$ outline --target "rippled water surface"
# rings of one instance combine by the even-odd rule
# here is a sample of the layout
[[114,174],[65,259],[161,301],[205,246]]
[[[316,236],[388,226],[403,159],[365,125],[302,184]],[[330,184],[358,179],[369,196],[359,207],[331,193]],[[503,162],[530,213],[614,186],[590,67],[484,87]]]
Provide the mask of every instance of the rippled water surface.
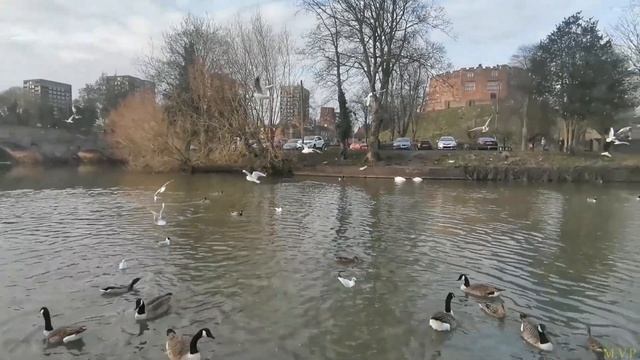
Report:
[[[142,175],[106,169],[18,170],[0,172],[0,335],[3,359],[162,359],[166,328],[187,334],[208,326],[216,338],[199,342],[204,359],[595,359],[585,348],[585,324],[591,324],[594,334],[611,349],[640,352],[640,206],[638,185],[560,186],[533,186],[447,182],[394,185],[391,180],[268,179],[259,185],[245,181],[242,175]],[[468,273],[472,282],[489,282],[507,290],[502,296],[509,312],[503,322],[482,314],[474,299],[463,296],[456,279],[461,272]],[[45,305],[51,310],[54,326],[81,323],[89,327],[82,341],[69,346],[45,347],[42,337],[43,322],[38,310]],[[546,325],[556,349],[550,354],[542,354],[520,341],[518,311],[524,311]],[[174,293],[171,312],[161,319],[137,324],[132,317],[136,297],[148,298],[169,291]],[[450,290],[456,294],[452,307],[460,325],[450,334],[435,333],[428,325],[429,315],[444,308],[444,298]],[[100,296],[99,287],[124,284],[139,276],[138,292],[110,298]],[[358,278],[355,288],[345,289],[335,278],[339,269]],[[339,266],[333,258],[338,255],[360,257],[364,261],[354,267]],[[167,226],[155,226],[150,210],[158,211],[164,201]],[[153,202],[153,192],[170,177],[175,179],[157,204]],[[118,264],[122,258],[128,259],[129,269],[119,272]],[[168,235],[174,240],[170,247],[157,245]],[[243,217],[230,217],[229,211],[244,209]],[[597,204],[586,203],[586,196],[598,196]],[[204,195],[211,199],[211,204],[198,203]],[[273,207],[283,207],[281,215]]]

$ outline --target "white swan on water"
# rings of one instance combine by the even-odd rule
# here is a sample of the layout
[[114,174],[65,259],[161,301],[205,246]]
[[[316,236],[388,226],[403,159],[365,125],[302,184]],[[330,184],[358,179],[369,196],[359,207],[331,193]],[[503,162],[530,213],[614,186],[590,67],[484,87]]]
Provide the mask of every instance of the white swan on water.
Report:
[[394,176],[394,182],[397,184],[401,184],[405,182],[407,180],[403,177],[396,176],[395,178]]
[[414,182],[418,183],[423,181],[424,180],[420,177],[416,177],[412,178],[413,181]]

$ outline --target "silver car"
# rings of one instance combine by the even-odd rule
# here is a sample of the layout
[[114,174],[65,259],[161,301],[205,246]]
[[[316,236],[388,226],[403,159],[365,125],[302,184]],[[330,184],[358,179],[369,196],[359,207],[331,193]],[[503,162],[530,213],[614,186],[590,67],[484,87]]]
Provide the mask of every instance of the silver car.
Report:
[[282,149],[285,150],[297,150],[302,149],[302,140],[300,139],[290,139],[283,145]]
[[450,149],[455,150],[457,147],[457,143],[455,139],[451,136],[443,136],[438,140],[437,145],[437,149],[439,150]]
[[397,138],[393,143],[393,149],[396,150],[398,149],[403,150],[411,150],[412,146],[412,143],[410,138]]

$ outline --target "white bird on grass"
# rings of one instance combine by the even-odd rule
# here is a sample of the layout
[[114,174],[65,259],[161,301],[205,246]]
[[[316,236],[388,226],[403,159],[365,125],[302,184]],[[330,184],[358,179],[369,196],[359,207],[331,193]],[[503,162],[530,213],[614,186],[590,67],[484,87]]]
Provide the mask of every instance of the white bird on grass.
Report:
[[154,222],[156,225],[163,226],[167,224],[166,220],[162,218],[162,216],[164,209],[165,205],[163,202],[162,205],[161,209],[159,213],[154,212],[156,211],[151,210],[151,214],[152,213],[154,218]]
[[246,178],[246,180],[251,182],[260,183],[259,177],[266,177],[267,175],[263,173],[257,171],[253,171],[253,173],[249,173],[248,171],[244,170],[243,169],[243,173],[247,175]]
[[118,268],[120,269],[118,270],[124,270],[128,268],[128,266],[126,260],[127,259],[122,259],[122,260],[119,264]]
[[424,180],[420,177],[415,177],[411,179],[413,180],[413,182],[419,183],[423,181]]
[[175,180],[169,180],[169,181],[162,185],[154,194],[154,202],[156,202],[159,197],[158,195],[162,193],[166,190],[167,185],[174,181]]
[[[260,77],[259,76],[255,78],[254,85],[254,96],[257,100],[261,101],[266,100],[270,98],[270,95],[265,93],[263,89],[262,88],[260,81]],[[269,89],[273,87],[273,85],[268,85],[264,87],[266,88],[264,89]]]
[[338,279],[342,285],[348,288],[353,288],[351,287],[355,286],[356,278],[354,277],[350,278],[352,279],[347,279],[340,274],[344,272],[343,271],[339,271],[338,274]]
[[407,180],[403,177],[396,176],[395,178],[394,176],[394,182],[397,184],[401,184],[405,182]]
[[307,145],[306,144],[302,144],[303,148],[301,152],[304,154],[317,153],[321,154],[322,152],[316,149],[311,148]]
[[170,237],[166,237],[164,241],[162,241],[158,242],[158,245],[163,245],[170,246],[171,244],[171,239]]
[[369,167],[366,165],[364,166],[359,168],[360,171],[363,171],[367,169]]
[[484,126],[476,127],[469,130],[468,131],[468,132],[472,132],[479,131],[483,133],[485,133],[489,131],[489,124],[491,120],[491,116],[489,116]]

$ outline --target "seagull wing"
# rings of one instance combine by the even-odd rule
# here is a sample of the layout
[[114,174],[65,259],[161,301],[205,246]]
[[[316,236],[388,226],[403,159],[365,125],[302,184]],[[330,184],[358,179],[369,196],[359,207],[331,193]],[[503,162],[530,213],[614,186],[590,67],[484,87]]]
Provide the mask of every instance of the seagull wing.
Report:
[[164,212],[165,205],[163,202],[161,208],[159,215],[158,214],[159,218],[162,218],[163,210]]
[[485,128],[488,127],[491,120],[491,115],[487,120],[487,121],[484,126]]
[[256,178],[256,179],[260,177],[266,177],[267,175],[263,173],[258,171],[254,171],[252,174],[252,177]]
[[608,135],[608,140],[611,141],[615,136],[615,135],[613,127],[611,127]]
[[251,176],[251,173],[247,172],[249,171],[243,170],[241,171],[248,176]]

